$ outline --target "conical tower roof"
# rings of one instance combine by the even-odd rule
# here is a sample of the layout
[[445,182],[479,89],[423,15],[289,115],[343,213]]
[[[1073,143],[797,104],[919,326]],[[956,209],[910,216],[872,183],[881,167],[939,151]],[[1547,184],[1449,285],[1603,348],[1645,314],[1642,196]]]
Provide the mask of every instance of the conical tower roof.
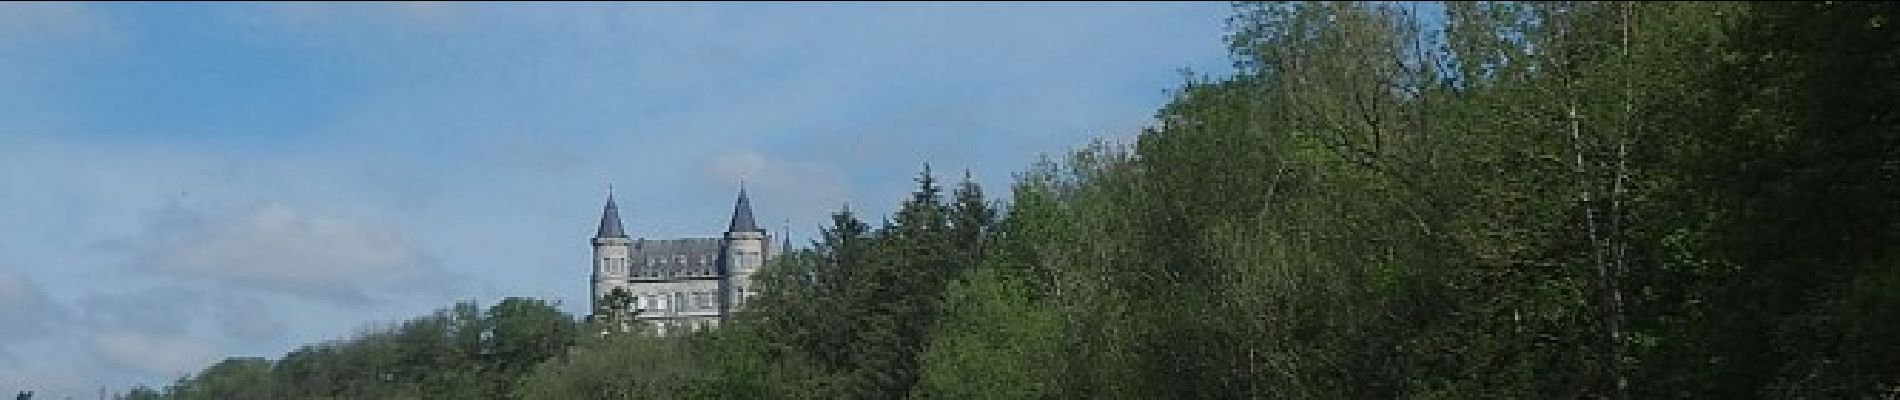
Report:
[[743,186],[742,186],[737,200],[730,225],[727,232],[759,232],[763,230],[758,228],[755,222],[747,194]]
[[616,205],[610,190],[599,224],[597,231],[596,238],[626,238],[622,224],[618,214]]

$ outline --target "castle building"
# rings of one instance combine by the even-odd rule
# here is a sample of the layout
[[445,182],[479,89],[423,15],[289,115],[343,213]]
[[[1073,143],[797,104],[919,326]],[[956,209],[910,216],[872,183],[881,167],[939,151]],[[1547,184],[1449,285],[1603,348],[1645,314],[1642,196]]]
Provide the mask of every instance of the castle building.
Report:
[[773,236],[756,224],[746,191],[741,187],[729,224],[723,235],[716,237],[657,239],[629,238],[622,224],[611,191],[604,207],[596,234],[591,240],[593,256],[591,286],[593,310],[603,310],[604,301],[617,289],[625,290],[635,319],[660,333],[710,328],[716,326],[757,292],[752,278],[765,261],[778,255],[769,247]]

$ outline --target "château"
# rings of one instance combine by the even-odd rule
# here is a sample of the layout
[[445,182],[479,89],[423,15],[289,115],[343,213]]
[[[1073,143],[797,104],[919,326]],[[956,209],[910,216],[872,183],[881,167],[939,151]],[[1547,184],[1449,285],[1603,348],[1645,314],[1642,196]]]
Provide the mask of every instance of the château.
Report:
[[756,224],[746,190],[741,186],[727,229],[721,236],[656,239],[629,237],[620,219],[618,208],[610,189],[595,236],[591,239],[592,255],[591,299],[596,319],[608,307],[605,302],[616,289],[624,290],[621,299],[630,301],[627,308],[636,320],[660,333],[677,332],[715,327],[756,293],[752,278],[768,259],[778,256],[769,245],[774,237]]

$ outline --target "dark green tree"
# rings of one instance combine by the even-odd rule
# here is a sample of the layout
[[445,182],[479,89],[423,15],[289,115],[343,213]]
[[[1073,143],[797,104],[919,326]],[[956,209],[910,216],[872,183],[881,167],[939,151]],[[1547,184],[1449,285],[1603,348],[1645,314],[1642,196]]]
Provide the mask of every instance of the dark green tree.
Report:
[[491,368],[491,372],[506,376],[518,376],[534,366],[552,357],[562,354],[574,342],[577,327],[572,318],[546,302],[537,299],[511,297],[505,299],[488,309],[485,317],[487,330],[482,341],[482,348],[485,364]]

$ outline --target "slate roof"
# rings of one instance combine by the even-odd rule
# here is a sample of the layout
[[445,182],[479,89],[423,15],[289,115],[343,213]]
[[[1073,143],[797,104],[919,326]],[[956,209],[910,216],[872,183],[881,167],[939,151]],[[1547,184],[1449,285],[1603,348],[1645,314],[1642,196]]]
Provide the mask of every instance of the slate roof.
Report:
[[721,238],[684,238],[682,239],[641,239],[633,241],[629,258],[633,265],[632,274],[636,277],[669,277],[718,276],[719,272],[718,264],[721,251]]
[[597,231],[596,238],[626,238],[623,227],[619,218],[616,205],[611,194],[609,194],[601,218]]
[[754,220],[751,207],[745,190],[742,186],[740,190],[733,214],[733,216],[727,232],[761,232]]

